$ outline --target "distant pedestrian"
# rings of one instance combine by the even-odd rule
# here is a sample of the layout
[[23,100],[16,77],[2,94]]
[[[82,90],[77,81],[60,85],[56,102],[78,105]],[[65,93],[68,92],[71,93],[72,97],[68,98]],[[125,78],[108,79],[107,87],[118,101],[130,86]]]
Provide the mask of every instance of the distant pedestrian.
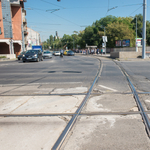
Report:
[[94,54],[94,49],[92,49],[91,52],[91,54]]
[[96,53],[99,54],[99,50],[98,48]]
[[103,53],[103,49],[101,49],[101,56]]

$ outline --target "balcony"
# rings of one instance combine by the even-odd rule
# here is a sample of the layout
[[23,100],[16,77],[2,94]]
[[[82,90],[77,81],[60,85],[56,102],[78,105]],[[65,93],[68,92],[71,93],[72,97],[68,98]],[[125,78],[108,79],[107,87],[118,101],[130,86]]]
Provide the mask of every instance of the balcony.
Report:
[[10,0],[10,4],[14,6],[19,6],[20,4],[20,0]]
[[27,30],[27,27],[25,27],[23,28],[24,34],[25,35],[29,34],[28,33]]

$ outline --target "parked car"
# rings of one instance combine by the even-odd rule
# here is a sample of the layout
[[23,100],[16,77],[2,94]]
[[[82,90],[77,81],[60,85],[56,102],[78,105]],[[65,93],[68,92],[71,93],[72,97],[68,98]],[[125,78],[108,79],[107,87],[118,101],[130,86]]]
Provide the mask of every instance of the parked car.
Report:
[[43,61],[43,58],[41,50],[30,50],[26,51],[27,52],[23,55],[22,60],[23,62],[30,61],[35,61],[40,62],[38,61]]
[[60,56],[60,51],[55,51],[55,55],[54,53],[55,56]]
[[70,50],[65,50],[64,53],[64,55],[67,55],[67,52]]
[[52,53],[49,51],[44,51],[43,53],[43,57],[44,59],[47,58],[52,58]]
[[24,51],[19,54],[21,55],[18,55],[18,60],[22,59],[23,55],[27,52],[25,51]]
[[67,55],[70,56],[74,56],[75,55],[74,52],[70,50],[70,51],[67,52]]

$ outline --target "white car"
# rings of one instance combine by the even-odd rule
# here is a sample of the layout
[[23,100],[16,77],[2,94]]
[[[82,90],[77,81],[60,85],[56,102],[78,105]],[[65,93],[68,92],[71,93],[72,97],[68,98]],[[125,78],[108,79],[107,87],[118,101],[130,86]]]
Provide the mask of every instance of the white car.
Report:
[[56,56],[60,56],[60,51],[56,51],[54,55]]
[[43,53],[43,57],[44,59],[47,58],[52,58],[52,53],[49,51],[44,51]]

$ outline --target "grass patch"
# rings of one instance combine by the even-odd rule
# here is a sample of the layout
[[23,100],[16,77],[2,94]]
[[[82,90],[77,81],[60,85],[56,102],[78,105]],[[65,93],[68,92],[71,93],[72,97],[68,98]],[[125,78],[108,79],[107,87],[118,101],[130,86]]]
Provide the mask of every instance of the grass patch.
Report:
[[0,56],[0,58],[6,58],[6,56]]
[[120,61],[120,59],[119,58],[115,58],[115,60]]

